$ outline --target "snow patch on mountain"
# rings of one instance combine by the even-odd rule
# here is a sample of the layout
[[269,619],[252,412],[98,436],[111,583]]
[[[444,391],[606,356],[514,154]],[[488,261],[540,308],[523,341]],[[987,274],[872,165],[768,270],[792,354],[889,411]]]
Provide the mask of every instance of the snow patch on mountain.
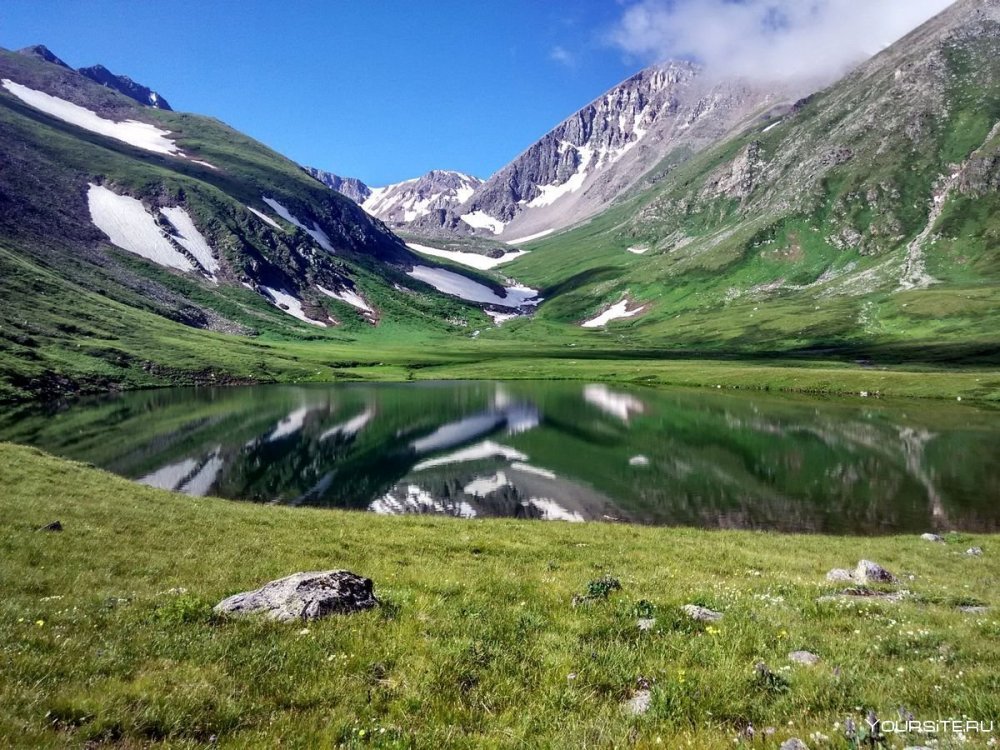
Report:
[[515,285],[505,288],[506,296],[501,297],[488,287],[463,275],[443,269],[417,265],[408,275],[433,287],[440,292],[472,302],[495,305],[508,308],[515,308],[538,305],[538,291],[521,285]]
[[537,186],[540,194],[526,205],[531,208],[544,207],[552,204],[567,194],[574,193],[581,189],[588,176],[587,169],[594,157],[594,149],[582,146],[577,146],[566,141],[561,141],[559,145],[560,156],[570,149],[574,149],[579,157],[579,163],[576,171],[562,183]]
[[504,230],[506,223],[495,218],[480,210],[477,210],[470,213],[461,215],[460,219],[474,229],[484,229],[496,234],[501,234]]
[[203,236],[196,228],[190,216],[184,208],[180,207],[160,208],[161,212],[177,231],[173,238],[187,250],[209,274],[214,279],[221,266],[215,257],[213,251]]
[[336,252],[327,234],[314,222],[311,228],[302,223],[281,204],[276,200],[265,196],[261,199],[266,203],[282,218],[308,234],[325,250],[334,255]]
[[4,78],[1,83],[6,90],[28,105],[58,119],[84,129],[128,144],[153,153],[184,157],[176,143],[169,137],[171,133],[148,123],[132,120],[117,122],[102,117],[95,112],[60,98],[28,87]]
[[336,292],[317,285],[317,289],[323,294],[329,297],[343,302],[365,312],[372,313],[373,311],[366,301],[356,292],[346,289],[341,290]]
[[258,210],[249,206],[245,206],[248,210],[274,229],[281,230],[281,226],[269,216]]
[[622,300],[604,311],[594,318],[584,322],[580,325],[584,328],[597,328],[605,326],[613,320],[631,318],[643,312],[646,308],[641,305],[631,310],[628,309],[629,305],[628,300]]
[[275,306],[292,316],[304,322],[320,327],[327,327],[326,323],[309,318],[305,313],[303,309],[302,301],[290,293],[285,290],[265,286],[261,286],[261,290],[268,296]]
[[191,260],[174,246],[156,223],[155,218],[138,199],[117,194],[105,187],[90,183],[88,193],[88,204],[92,221],[110,240],[115,246],[144,258],[164,267],[185,271],[193,271],[195,267]]
[[414,243],[407,243],[407,247],[423,255],[447,259],[462,265],[479,270],[489,270],[512,261],[527,253],[524,251],[513,251],[505,253],[500,258],[493,258],[488,256],[470,252],[453,251],[436,248]]
[[482,182],[477,178],[458,172],[446,170],[434,170],[424,176],[373,189],[361,205],[366,212],[390,224],[409,224],[440,209],[449,210],[456,208],[468,200]]

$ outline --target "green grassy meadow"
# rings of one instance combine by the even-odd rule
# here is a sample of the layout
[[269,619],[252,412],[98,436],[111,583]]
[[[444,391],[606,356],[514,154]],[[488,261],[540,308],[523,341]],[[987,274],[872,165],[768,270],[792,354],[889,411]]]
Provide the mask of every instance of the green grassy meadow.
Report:
[[[0,744],[12,747],[431,747],[772,747],[794,735],[813,747],[850,748],[843,722],[870,709],[891,720],[901,706],[919,718],[1000,716],[1000,624],[994,611],[1000,567],[992,539],[952,534],[943,545],[908,537],[862,539],[562,523],[475,522],[261,506],[167,494],[25,448],[3,445],[0,449],[2,584],[0,611]],[[220,619],[210,609],[219,599],[297,570],[346,568],[374,579],[380,609],[303,625]],[[864,556],[896,571],[911,596],[901,603],[816,601],[844,586],[824,581],[829,568],[851,567]],[[620,580],[621,590],[574,608],[572,598],[606,575]],[[715,626],[689,621],[678,609],[691,602],[724,612]],[[625,708],[642,678],[651,685],[649,712],[636,717]],[[789,664],[789,651],[814,651],[823,660],[813,668]],[[990,605],[987,615],[962,613],[962,605]],[[758,733],[754,743],[739,738],[749,723]],[[35,530],[58,518],[62,533]],[[985,548],[982,558],[964,554],[973,544]],[[639,630],[638,618],[655,618],[651,630]],[[771,672],[763,679],[753,669],[762,660]],[[903,737],[892,737],[887,747],[902,747]],[[985,746],[972,736],[966,747]]]

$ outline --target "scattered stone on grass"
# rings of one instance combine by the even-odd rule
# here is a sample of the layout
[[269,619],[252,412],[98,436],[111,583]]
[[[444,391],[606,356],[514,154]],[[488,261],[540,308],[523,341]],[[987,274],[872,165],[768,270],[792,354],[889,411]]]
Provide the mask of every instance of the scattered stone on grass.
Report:
[[809,750],[808,746],[799,738],[791,738],[780,744],[780,750]]
[[844,582],[853,580],[853,575],[850,570],[842,569],[833,569],[828,572],[825,580],[839,582]]
[[939,535],[931,533],[925,533],[921,535],[921,539],[925,541],[937,543],[943,543],[945,542],[944,538]]
[[816,600],[821,603],[828,602],[842,601],[846,598],[856,599],[861,598],[868,600],[892,603],[897,603],[905,599],[910,596],[909,590],[903,590],[896,592],[884,592],[862,587],[852,587],[843,590],[837,594],[821,596]]
[[959,611],[960,611],[966,614],[979,615],[983,615],[988,614],[989,608],[985,606],[980,606],[962,606],[958,607]]
[[692,619],[701,622],[715,623],[719,621],[723,618],[723,614],[698,605],[688,604],[681,607],[682,611]]
[[57,520],[45,525],[38,528],[37,531],[54,532],[63,532],[63,526],[59,520]]
[[651,631],[656,623],[656,618],[639,618],[637,621],[637,626],[640,631]]
[[637,681],[637,688],[630,699],[626,701],[625,706],[629,713],[636,716],[640,716],[646,713],[650,708],[652,701],[651,683],[646,679],[641,677]]
[[854,575],[855,580],[861,583],[898,583],[898,578],[877,563],[867,560],[860,560],[855,570]]
[[966,554],[970,556],[983,556],[983,551],[981,547],[973,547],[967,550]]
[[806,666],[816,666],[821,660],[819,656],[809,651],[795,651],[788,654],[788,659],[793,662]]
[[373,581],[345,570],[334,570],[321,572],[300,572],[268,583],[256,590],[239,593],[225,599],[215,606],[214,612],[234,615],[259,614],[269,619],[284,622],[319,619],[336,614],[348,614],[373,608],[379,603],[373,592]]

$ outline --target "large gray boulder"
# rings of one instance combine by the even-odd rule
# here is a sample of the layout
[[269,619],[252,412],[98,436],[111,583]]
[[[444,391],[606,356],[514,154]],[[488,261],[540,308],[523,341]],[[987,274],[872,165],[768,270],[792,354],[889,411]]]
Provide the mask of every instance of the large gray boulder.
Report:
[[348,614],[369,609],[378,605],[378,601],[374,595],[372,581],[345,570],[335,570],[320,572],[301,572],[268,583],[256,590],[239,593],[225,599],[215,606],[214,612],[235,615],[258,614],[269,619],[283,622],[320,619],[335,614]]
[[898,579],[894,575],[877,563],[867,560],[860,560],[853,575],[854,579],[861,583],[897,583]]

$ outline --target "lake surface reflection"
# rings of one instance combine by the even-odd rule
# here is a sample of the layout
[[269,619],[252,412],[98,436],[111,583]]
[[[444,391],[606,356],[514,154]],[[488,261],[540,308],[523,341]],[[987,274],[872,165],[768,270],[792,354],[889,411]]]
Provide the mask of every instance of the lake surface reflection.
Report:
[[967,405],[851,399],[824,400],[756,394],[644,389],[605,384],[451,382],[158,390],[91,399],[63,408],[26,407],[0,414],[0,439],[34,445],[58,455],[89,462],[145,484],[194,495],[213,495],[256,502],[348,508],[387,514],[423,513],[475,518],[499,516],[561,521],[622,521],[650,524],[861,534],[954,530],[1000,531],[1000,422],[997,411]]

